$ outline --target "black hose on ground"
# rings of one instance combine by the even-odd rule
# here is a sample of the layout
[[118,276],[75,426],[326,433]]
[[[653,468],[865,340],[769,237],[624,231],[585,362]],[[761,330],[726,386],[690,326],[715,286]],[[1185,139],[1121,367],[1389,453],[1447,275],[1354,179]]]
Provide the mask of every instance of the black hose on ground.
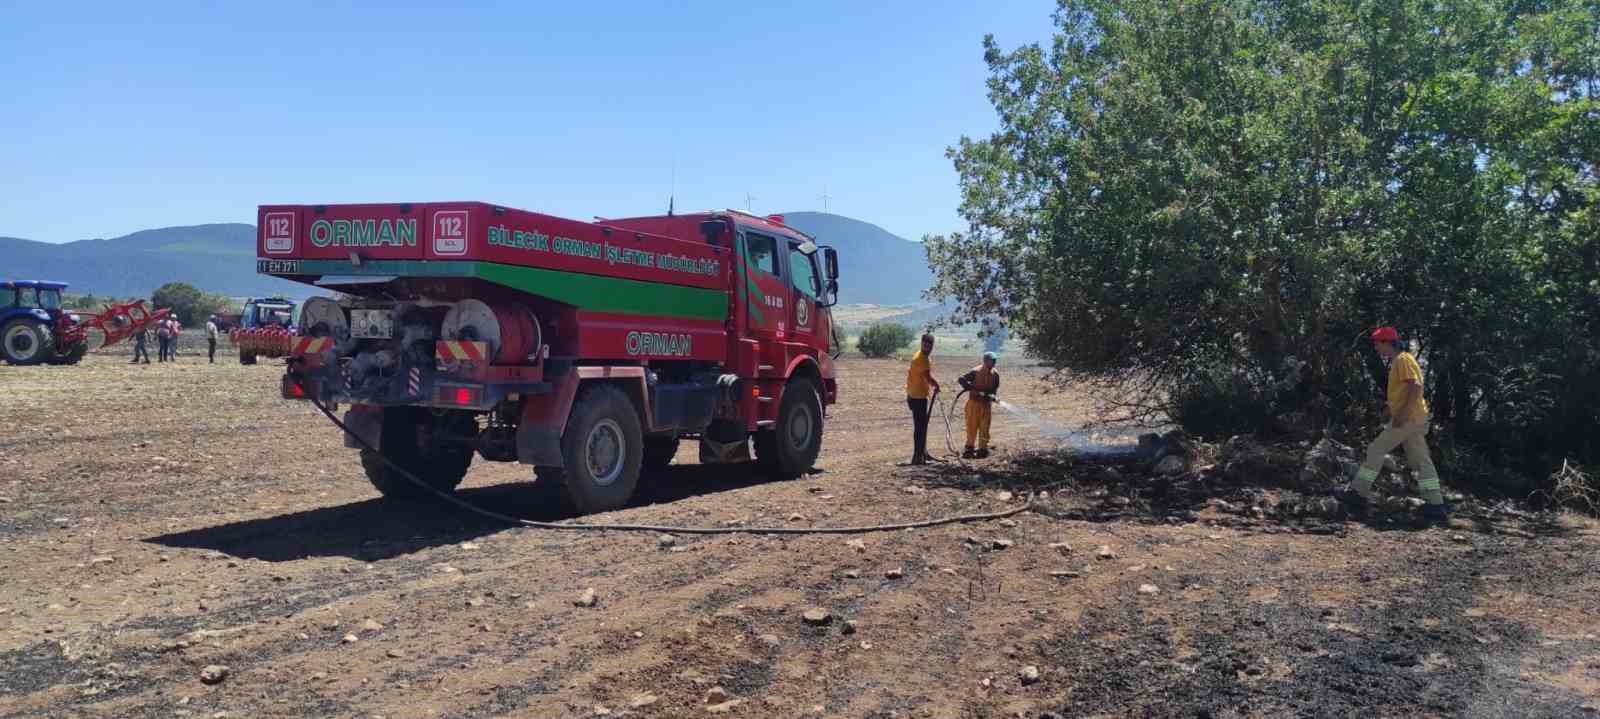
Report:
[[960,523],[995,520],[1012,516],[1033,509],[1032,502],[999,512],[962,515],[902,523],[846,527],[688,527],[634,524],[586,524],[559,522],[542,522],[524,519],[485,509],[430,486],[396,463],[355,433],[317,398],[309,397],[312,404],[334,424],[407,480],[450,504],[474,514],[505,523],[528,528],[583,531],[624,531],[711,535],[718,534],[763,534],[786,535],[825,534],[859,534],[923,528]]

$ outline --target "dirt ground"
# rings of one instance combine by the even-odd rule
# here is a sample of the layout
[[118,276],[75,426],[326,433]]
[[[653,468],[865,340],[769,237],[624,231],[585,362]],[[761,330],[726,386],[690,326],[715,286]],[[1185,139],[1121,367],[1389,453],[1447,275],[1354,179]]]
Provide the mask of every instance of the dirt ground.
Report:
[[[1599,528],[1585,520],[1505,514],[1458,519],[1454,526],[1420,531],[1355,523],[1310,527],[1217,514],[1207,505],[1157,511],[1086,479],[1094,468],[1074,462],[1016,463],[1011,453],[972,466],[896,467],[910,452],[900,364],[849,359],[841,364],[841,404],[832,410],[817,475],[793,482],[764,482],[745,468],[681,466],[647,478],[635,506],[591,520],[678,525],[860,525],[1002,509],[1033,489],[1049,490],[1048,509],[1002,521],[856,536],[681,536],[511,529],[441,505],[380,502],[336,431],[308,405],[277,400],[277,365],[206,364],[192,352],[173,365],[128,366],[120,353],[91,355],[83,366],[0,369],[0,717],[701,717],[1579,717],[1600,711]],[[563,518],[530,500],[528,468],[479,461],[459,494],[472,502],[532,519]],[[1072,392],[1046,392],[1035,369],[1007,366],[1004,396],[1067,426],[1083,420],[1088,402]],[[1036,429],[998,415],[996,438],[1006,448],[1043,445]],[[817,607],[832,614],[826,626],[808,625],[801,613]],[[219,684],[201,681],[208,664],[229,668]],[[944,358],[939,373],[953,378],[960,363]],[[574,605],[592,587],[597,606]]]

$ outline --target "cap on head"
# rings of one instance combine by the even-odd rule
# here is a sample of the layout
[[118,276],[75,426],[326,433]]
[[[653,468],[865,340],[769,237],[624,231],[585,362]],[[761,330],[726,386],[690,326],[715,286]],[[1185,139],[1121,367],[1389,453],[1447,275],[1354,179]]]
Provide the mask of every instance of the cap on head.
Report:
[[1394,327],[1387,326],[1380,327],[1373,331],[1371,335],[1371,341],[1376,342],[1396,343],[1399,339],[1399,335],[1397,331]]
[[981,358],[986,361],[993,362],[997,361],[997,357],[996,353],[992,352],[985,352]]

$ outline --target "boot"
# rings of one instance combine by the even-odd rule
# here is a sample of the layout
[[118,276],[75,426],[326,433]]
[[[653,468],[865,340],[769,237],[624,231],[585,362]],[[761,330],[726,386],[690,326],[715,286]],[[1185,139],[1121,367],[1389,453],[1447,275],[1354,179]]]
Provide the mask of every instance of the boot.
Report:
[[1448,523],[1450,518],[1449,513],[1449,508],[1447,504],[1428,504],[1423,507],[1421,514],[1422,518],[1426,523],[1443,525]]
[[977,452],[971,447],[966,447],[963,451],[961,455],[962,459],[973,459],[977,457]]
[[974,457],[978,459],[987,459],[990,455],[990,449],[986,447],[978,449],[974,454]]
[[1368,515],[1370,504],[1367,499],[1352,489],[1344,489],[1337,493],[1336,497],[1344,506],[1350,516],[1357,519],[1365,519]]

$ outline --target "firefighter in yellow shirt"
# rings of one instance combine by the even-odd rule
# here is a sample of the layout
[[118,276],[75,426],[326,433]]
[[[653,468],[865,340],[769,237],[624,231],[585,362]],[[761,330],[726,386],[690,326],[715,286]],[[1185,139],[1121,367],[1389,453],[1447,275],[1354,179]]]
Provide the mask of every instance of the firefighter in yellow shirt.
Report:
[[913,357],[907,374],[906,391],[908,406],[912,413],[914,423],[913,434],[914,446],[911,465],[924,465],[929,459],[926,449],[927,430],[931,414],[930,407],[932,398],[937,396],[941,386],[933,375],[930,358],[934,347],[934,337],[930,334],[923,334],[920,349]]
[[999,389],[1000,377],[995,368],[997,358],[994,352],[985,352],[981,364],[960,377],[958,382],[968,395],[964,411],[966,419],[966,440],[962,458],[967,459],[980,459],[989,457],[990,430],[992,418],[992,404]]
[[1390,423],[1368,447],[1365,460],[1359,469],[1352,484],[1354,495],[1350,498],[1360,511],[1374,498],[1373,485],[1386,456],[1397,447],[1403,447],[1411,467],[1417,472],[1419,491],[1426,503],[1423,514],[1427,520],[1440,522],[1448,520],[1448,510],[1444,502],[1438,473],[1431,459],[1426,441],[1431,418],[1423,394],[1423,373],[1417,361],[1410,353],[1400,349],[1398,331],[1392,327],[1381,327],[1374,331],[1371,337],[1375,349],[1390,365],[1386,399]]

